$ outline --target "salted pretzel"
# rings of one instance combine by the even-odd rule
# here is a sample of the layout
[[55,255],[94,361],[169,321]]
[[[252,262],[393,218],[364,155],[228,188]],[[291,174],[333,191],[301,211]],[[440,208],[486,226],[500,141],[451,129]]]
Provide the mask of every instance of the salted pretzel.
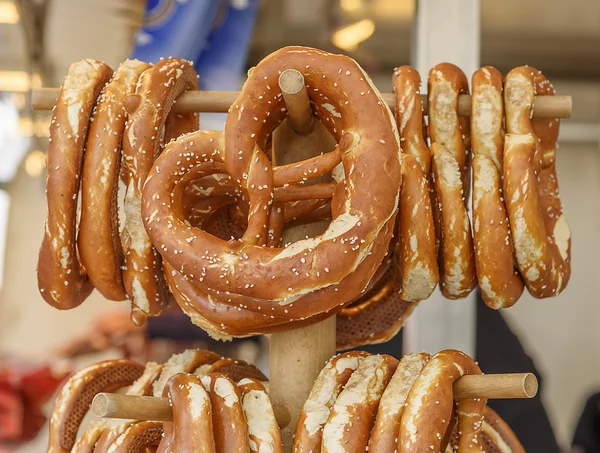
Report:
[[537,298],[551,297],[560,294],[568,283],[571,271],[570,262],[571,232],[562,209],[559,193],[555,162],[559,123],[557,118],[531,120],[532,96],[537,94],[550,95],[555,94],[552,86],[539,71],[528,67],[521,67],[512,70],[506,77],[505,88],[505,100],[508,132],[504,152],[504,172],[505,196],[518,268],[530,293]]
[[[400,432],[397,445],[399,453],[419,451],[439,451],[445,447],[442,443],[451,422],[454,404],[452,384],[465,374],[481,374],[481,370],[473,360],[463,353],[455,350],[445,350],[434,355],[425,366],[410,390],[401,419]],[[458,451],[481,451],[480,435],[485,408],[487,400],[478,398],[458,400],[456,406],[460,436],[458,440]]]
[[414,383],[431,357],[428,353],[413,353],[402,357],[379,402],[375,423],[370,435],[368,446],[368,451],[379,453],[393,453],[397,451],[397,440],[399,436],[400,421],[408,395]]
[[93,108],[104,84],[108,81],[112,73],[111,68],[100,62],[92,60],[82,60],[71,65],[60,91],[50,126],[50,136],[48,148],[48,175],[46,185],[48,212],[44,235],[39,253],[37,269],[38,285],[41,295],[48,304],[60,309],[69,309],[78,306],[86,299],[93,289],[86,273],[79,260],[76,239],[77,208],[84,149],[88,133],[88,127]]
[[216,453],[246,453],[250,450],[249,441],[248,427],[242,406],[242,398],[241,393],[233,379],[223,374],[217,373],[213,373],[200,378],[209,396],[212,409],[213,431],[215,447]]
[[172,355],[164,365],[161,373],[157,380],[154,382],[152,392],[154,397],[162,397],[165,390],[165,386],[169,379],[176,374],[181,373],[192,373],[200,367],[209,366],[222,358],[219,355],[211,351],[195,349],[189,349],[181,353]]
[[[173,272],[180,274],[201,293],[223,304],[244,309],[239,316],[251,311],[265,318],[265,323],[246,330],[245,321],[240,321],[238,327],[250,334],[262,333],[272,315],[282,318],[270,324],[284,325],[289,321],[301,321],[326,312],[331,316],[364,289],[385,255],[397,206],[400,181],[400,161],[398,137],[390,112],[373,86],[353,60],[306,48],[285,48],[269,56],[255,68],[231,109],[222,148],[219,133],[202,132],[182,137],[169,145],[154,167],[144,187],[143,218],[153,242]],[[277,89],[277,69],[295,66],[303,72],[317,114],[338,140],[347,177],[342,211],[335,216],[326,232],[319,236],[297,242],[285,248],[266,248],[258,245],[266,236],[271,202],[274,196],[272,168],[262,149],[269,132],[284,119],[285,109],[281,95]],[[186,179],[195,179],[222,171],[223,164],[233,180],[242,187],[249,200],[248,227],[240,241],[225,242],[183,223],[177,185]],[[229,334],[226,322],[215,323],[205,320],[203,327],[217,335]],[[373,204],[354,196],[366,189],[381,202]],[[347,101],[333,97],[344,87],[348,87]],[[360,102],[361,116],[351,105]],[[209,315],[205,308],[198,307],[204,319]],[[369,168],[384,169],[373,173]]]
[[381,397],[398,364],[395,358],[385,355],[371,355],[363,359],[354,372],[335,401],[323,430],[321,452],[325,453],[365,451],[368,445],[369,436],[374,423],[378,405]]
[[[163,423],[154,421],[137,421],[127,425],[123,432],[119,434],[114,443],[109,450],[112,453],[147,453],[149,448],[153,449],[157,447],[163,438]],[[96,453],[96,448],[93,452]]]
[[458,115],[458,99],[460,94],[468,93],[468,82],[463,72],[454,65],[444,63],[436,66],[430,71],[428,82],[429,121],[428,128],[433,158],[434,200],[434,209],[439,247],[439,267],[442,293],[446,298],[453,299],[466,297],[474,288],[477,281],[476,277],[470,221],[466,209],[466,196],[468,198],[470,174],[469,170],[470,144],[469,122],[467,118]]
[[173,411],[173,421],[163,423],[164,434],[156,453],[175,453],[192,451],[199,453],[216,453],[213,430],[212,412],[210,398],[199,377],[188,373],[180,373],[171,377],[165,386],[163,396],[170,399]]
[[166,285],[163,278],[160,257],[153,247],[142,223],[141,204],[141,196],[144,183],[155,158],[160,154],[163,141],[165,137],[177,136],[181,133],[196,130],[198,126],[198,117],[196,113],[177,114],[177,124],[169,117],[171,109],[177,97],[186,91],[198,89],[197,75],[191,63],[182,59],[169,58],[160,61],[150,69],[144,72],[140,78],[135,94],[129,95],[125,101],[125,107],[129,115],[123,140],[124,170],[127,181],[127,188],[125,198],[125,220],[124,233],[126,246],[123,279],[126,291],[132,302],[132,320],[139,325],[144,323],[147,317],[159,315],[164,309],[168,301]]
[[295,430],[292,453],[307,453],[321,451],[323,428],[338,397],[352,375],[364,358],[369,356],[367,352],[355,351],[337,355],[330,360],[320,372],[312,387],[311,391],[299,415]]
[[242,406],[248,427],[250,453],[261,453],[265,451],[275,453],[283,453],[283,447],[280,430],[275,417],[270,399],[263,385],[258,381],[253,379],[245,378],[238,382],[238,386],[242,396]]
[[408,301],[418,301],[427,299],[432,293],[439,280],[439,272],[435,244],[436,237],[430,195],[429,179],[431,167],[431,156],[423,132],[423,109],[420,94],[420,78],[418,72],[409,66],[404,66],[394,70],[393,91],[395,95],[395,114],[404,155],[402,165],[402,187],[396,235],[399,239],[399,251],[398,264],[402,286],[400,293],[401,298]]
[[78,237],[78,248],[82,262],[93,286],[99,290],[103,296],[111,300],[124,300],[126,296],[122,279],[123,253],[119,229],[118,214],[118,186],[122,152],[121,147],[127,115],[124,106],[124,102],[128,95],[134,93],[140,75],[152,65],[136,60],[126,60],[114,73],[111,79],[103,88],[90,122],[82,173],[81,198],[81,212]]
[[502,184],[504,139],[503,122],[503,85],[502,76],[498,70],[487,65],[475,72],[472,78],[472,100],[471,133],[473,153],[472,166],[473,179],[472,198],[473,234],[477,275],[483,298],[487,305],[494,309],[505,308],[514,305],[523,293],[524,284],[515,266],[509,220],[504,202]]
[[251,378],[263,382],[268,381],[268,378],[253,364],[237,359],[227,358],[223,358],[210,364],[198,367],[194,373],[202,377],[205,375],[216,373],[224,375],[236,382],[245,378]]
[[50,420],[49,434],[48,453],[69,453],[75,442],[77,432],[82,421],[89,408],[93,398],[99,392],[109,392],[130,385],[144,373],[144,366],[129,360],[109,360],[90,366],[79,371],[70,377],[60,389],[54,403]]

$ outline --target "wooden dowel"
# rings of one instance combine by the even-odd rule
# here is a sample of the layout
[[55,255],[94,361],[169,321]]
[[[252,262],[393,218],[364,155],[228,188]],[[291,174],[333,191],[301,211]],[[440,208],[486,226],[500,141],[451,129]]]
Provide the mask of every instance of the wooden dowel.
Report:
[[[227,112],[230,106],[238,96],[239,92],[229,91],[191,91],[183,94],[177,101],[174,107],[174,111],[182,113],[191,112]],[[533,117],[548,117],[569,118],[572,114],[572,96],[537,96],[534,101],[533,112]],[[32,109],[37,110],[51,110],[54,106],[58,97],[59,90],[55,88],[42,88],[33,90],[32,95]],[[463,116],[471,116],[471,95],[459,95],[459,114]],[[390,93],[383,93],[382,97],[390,108],[394,109],[394,95]],[[427,114],[427,95],[422,95],[424,109]]]
[[[538,386],[537,378],[532,373],[520,373],[516,374],[496,374],[464,376],[454,384],[454,399],[478,398],[499,399],[532,398],[537,394]],[[92,403],[92,410],[98,417],[143,420],[172,421],[172,411],[168,398],[160,398],[107,393],[98,393]],[[274,406],[275,415],[279,424],[282,429],[289,426],[291,419],[290,412],[283,406]]]
[[288,112],[288,120],[294,131],[299,134],[305,135],[311,132],[314,122],[314,118],[304,80],[304,78],[300,72],[294,69],[286,69],[280,75],[279,80],[279,84]]

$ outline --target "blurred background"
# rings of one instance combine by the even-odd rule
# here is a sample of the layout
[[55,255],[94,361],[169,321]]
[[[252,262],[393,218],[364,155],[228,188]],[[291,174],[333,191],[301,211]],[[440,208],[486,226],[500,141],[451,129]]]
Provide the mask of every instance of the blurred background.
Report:
[[[106,301],[96,293],[77,309],[62,313],[46,305],[38,294],[35,271],[46,212],[44,191],[47,136],[50,112],[31,112],[30,105],[31,89],[59,86],[71,62],[84,58],[100,59],[113,67],[132,55],[147,61],[174,54],[195,60],[203,89],[238,89],[244,79],[245,70],[279,47],[292,44],[311,46],[351,55],[367,70],[381,91],[390,92],[392,68],[410,63],[414,47],[416,3],[411,0],[213,0],[135,0],[1,0],[0,5],[0,362],[6,367],[34,367],[65,348],[75,350],[98,328],[99,318],[114,326],[111,316],[129,312],[129,305]],[[559,442],[567,449],[586,399],[600,388],[600,267],[597,262],[600,246],[600,4],[597,0],[507,0],[503,1],[481,0],[480,65],[490,64],[505,72],[524,63],[539,68],[552,81],[558,93],[573,96],[573,118],[562,121],[558,165],[562,199],[573,234],[573,269],[570,285],[560,297],[539,301],[527,296],[503,314],[544,376],[543,399]],[[260,343],[237,344],[237,356],[260,361]],[[103,351],[94,354],[92,360],[121,353],[122,343],[89,348]],[[202,128],[219,128],[224,116],[215,114],[201,119]],[[180,21],[178,28],[190,27],[187,34],[169,37],[165,24]],[[29,446],[21,446],[18,451],[43,451],[45,431]],[[82,361],[92,359],[73,353]],[[185,15],[180,8],[191,8]],[[171,350],[167,342],[161,348]]]

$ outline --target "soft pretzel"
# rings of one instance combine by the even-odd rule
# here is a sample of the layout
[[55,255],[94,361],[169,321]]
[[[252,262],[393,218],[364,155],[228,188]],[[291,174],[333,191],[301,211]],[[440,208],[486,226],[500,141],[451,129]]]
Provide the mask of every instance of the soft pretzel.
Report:
[[525,453],[524,449],[512,430],[498,414],[490,408],[486,406],[484,413],[484,418],[481,435],[482,442],[486,451],[489,452],[497,451],[501,453]]
[[464,202],[464,190],[458,163],[449,150],[439,143],[434,143],[430,146],[433,157],[433,173],[435,181],[436,198],[439,203],[442,239],[440,253],[441,290],[444,296],[450,299],[465,298],[475,287],[477,282],[470,222]]
[[301,411],[297,422],[292,449],[292,453],[308,453],[321,451],[323,428],[338,397],[352,374],[369,354],[361,351],[355,351],[337,355],[330,360],[320,372],[312,387],[311,391]]
[[[125,157],[124,167],[128,183],[125,198],[125,225],[124,229],[126,248],[123,278],[126,291],[132,302],[132,320],[138,325],[142,324],[148,316],[156,316],[162,312],[168,299],[166,286],[163,279],[160,257],[153,247],[142,223],[141,204],[142,189],[153,162],[161,151],[161,146],[164,136],[177,135],[182,132],[182,126],[178,124],[176,133],[166,127],[171,108],[177,97],[186,91],[198,89],[197,76],[192,64],[180,59],[169,58],[161,60],[153,67],[142,74],[135,93],[128,96],[124,104],[129,116],[123,141],[123,150]],[[179,114],[179,123],[189,126],[187,132],[198,128],[197,114],[190,113],[183,116]]]
[[365,451],[368,445],[369,436],[374,423],[379,401],[388,383],[398,364],[395,358],[385,355],[373,355],[364,358],[350,378],[334,403],[327,421],[323,429],[322,453],[347,452]]
[[431,357],[428,353],[413,353],[402,357],[380,400],[375,423],[370,435],[368,446],[368,451],[378,453],[393,453],[397,451],[397,440],[399,436],[400,421],[408,395],[414,383]]
[[[158,446],[163,436],[163,423],[154,421],[136,421],[127,425],[123,432],[119,434],[114,443],[108,451],[111,453],[146,453],[147,449]],[[95,448],[94,453],[97,453]]]
[[83,166],[81,193],[81,212],[78,239],[78,247],[82,263],[93,285],[109,300],[124,300],[126,296],[122,281],[123,250],[120,237],[118,217],[118,186],[122,152],[121,145],[127,116],[124,107],[124,102],[127,96],[134,92],[140,75],[151,65],[135,60],[126,60],[115,72],[102,91],[90,122]]
[[[398,137],[388,108],[356,63],[346,57],[329,55],[312,49],[285,48],[268,57],[255,68],[231,109],[225,135],[226,152],[220,151],[216,133],[195,134],[181,138],[169,147],[157,162],[145,186],[144,219],[153,241],[166,261],[195,285],[213,296],[224,293],[259,299],[262,312],[277,311],[292,320],[305,319],[347,303],[364,288],[382,259],[391,235],[389,227],[397,208],[400,179],[400,159]],[[333,219],[327,231],[318,237],[297,242],[284,249],[257,247],[268,224],[270,207],[273,196],[273,179],[271,166],[261,149],[268,134],[285,116],[283,101],[277,89],[277,68],[298,67],[304,73],[317,113],[340,142],[339,147],[343,153],[343,163],[347,168],[347,183],[342,212]],[[187,225],[175,214],[169,194],[191,170],[198,177],[218,171],[215,161],[222,159],[229,175],[246,191],[249,202],[248,227],[241,241],[226,243]],[[357,199],[354,195],[366,187],[379,202],[374,204]],[[354,288],[344,294],[340,285],[345,280],[352,280]],[[186,158],[174,171],[166,171],[180,155]],[[339,293],[326,304],[324,293],[338,288]],[[347,101],[333,96],[344,87],[348,87]],[[308,303],[306,299],[318,293],[319,304]],[[352,105],[354,101],[362,104],[360,117]],[[364,268],[348,279],[348,275],[362,264]],[[376,173],[371,168],[386,169]],[[236,134],[237,130],[245,130],[243,135]],[[271,284],[264,284],[266,275]],[[365,108],[371,112],[364,116]]]
[[468,81],[464,73],[457,66],[447,63],[442,63],[435,66],[430,70],[428,80],[428,109],[429,120],[428,125],[429,137],[432,143],[436,142],[446,147],[458,165],[461,176],[465,200],[468,195],[469,187],[470,139],[469,118],[458,115],[458,101],[459,95],[468,94]]
[[79,371],[70,377],[60,389],[54,403],[50,420],[49,434],[48,453],[68,453],[74,445],[78,429],[95,395],[100,392],[108,392],[131,384],[143,374],[144,366],[129,360],[109,360],[90,366]]
[[187,452],[202,453],[215,453],[215,444],[213,432],[212,412],[210,398],[199,377],[188,373],[180,373],[171,377],[165,386],[163,396],[170,399],[173,411],[173,422],[164,422],[164,436],[158,448],[156,453],[183,453]]
[[263,382],[268,381],[268,378],[253,364],[237,359],[227,358],[223,358],[212,363],[197,368],[194,374],[201,376],[216,373],[222,374],[236,382],[244,378],[251,378]]
[[394,71],[393,86],[396,107],[395,113],[404,155],[402,166],[402,186],[398,220],[395,234],[399,239],[399,252],[398,263],[402,287],[400,293],[401,298],[408,301],[418,301],[426,299],[430,296],[439,280],[439,272],[436,251],[436,236],[430,196],[429,178],[431,166],[431,156],[423,134],[422,106],[420,94],[420,78],[418,72],[409,66],[403,66]]
[[212,409],[214,442],[216,453],[246,453],[250,450],[249,443],[248,427],[243,410],[241,401],[242,399],[240,391],[234,381],[224,374],[214,373],[200,378],[209,395]]
[[507,134],[505,146],[505,195],[518,267],[530,293],[535,297],[542,298],[557,295],[566,287],[570,274],[570,231],[562,211],[554,167],[542,170],[538,179],[534,171],[535,140],[532,135],[513,135]]
[[37,271],[39,291],[46,302],[59,309],[68,309],[76,307],[84,301],[93,289],[85,271],[80,262],[76,246],[77,198],[79,191],[84,149],[88,133],[88,125],[94,106],[103,86],[110,78],[112,71],[106,64],[92,60],[82,60],[71,65],[61,88],[50,126],[50,138],[48,148],[48,175],[46,185],[48,212],[44,235],[39,253]]
[[[409,393],[404,410],[401,417],[400,434],[398,438],[398,452],[433,451],[439,451],[446,446],[441,444],[451,421],[454,404],[452,384],[465,374],[481,374],[481,371],[474,361],[463,353],[455,350],[446,350],[440,352],[432,357],[416,380]],[[482,451],[480,435],[485,408],[487,400],[482,399],[457,400],[458,427],[460,434],[458,442],[458,451]]]
[[471,132],[473,152],[472,168],[473,172],[472,204],[473,226],[473,234],[477,275],[483,298],[487,305],[495,309],[510,307],[520,298],[524,287],[523,282],[515,266],[509,221],[503,196],[502,183],[504,138],[503,127],[503,110],[502,77],[498,70],[489,66],[480,69],[474,73],[472,80],[472,101]]
[[242,405],[248,427],[250,453],[261,453],[265,451],[275,453],[283,453],[283,447],[280,430],[275,417],[270,399],[263,385],[259,382],[253,379],[246,378],[237,383],[242,396]]
[[181,373],[191,373],[200,367],[209,365],[217,361],[221,358],[218,354],[206,350],[190,349],[178,354],[172,355],[163,366],[160,376],[154,381],[152,391],[154,397],[162,397],[165,390],[165,386],[169,379],[176,374]]
[[505,146],[505,166],[504,171],[506,199],[518,268],[530,293],[535,297],[542,298],[558,295],[565,289],[570,277],[570,260],[571,232],[563,212],[559,194],[555,163],[559,123],[558,118],[530,120],[533,95],[553,95],[554,91],[548,80],[537,70],[527,67],[521,67],[512,70],[506,77],[505,101],[507,113],[507,127],[509,134],[529,134],[531,138],[512,136],[510,144],[508,137]]

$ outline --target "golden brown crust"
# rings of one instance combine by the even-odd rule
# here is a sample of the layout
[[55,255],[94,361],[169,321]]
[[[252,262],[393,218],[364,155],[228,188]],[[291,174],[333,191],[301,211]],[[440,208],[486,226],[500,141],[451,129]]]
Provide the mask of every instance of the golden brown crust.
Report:
[[236,382],[245,378],[251,378],[263,382],[268,381],[268,378],[253,364],[237,359],[227,358],[223,358],[211,364],[207,374],[217,373],[225,375],[229,378]]
[[472,102],[471,131],[474,157],[472,162],[473,176],[472,194],[473,198],[473,234],[477,275],[483,298],[487,305],[495,309],[510,307],[520,298],[524,288],[523,282],[515,266],[509,222],[503,195],[501,176],[503,168],[503,151],[504,147],[502,77],[497,69],[487,66],[476,71],[472,79]]
[[84,301],[93,289],[85,271],[79,260],[76,244],[76,232],[77,208],[84,149],[87,137],[89,120],[94,106],[102,88],[112,74],[111,68],[100,62],[92,60],[82,60],[71,65],[60,92],[50,126],[50,137],[48,149],[48,175],[46,186],[48,213],[43,240],[39,252],[37,271],[39,291],[46,302],[59,309],[68,309],[76,307]]
[[90,124],[83,166],[81,194],[82,198],[81,217],[79,227],[78,244],[81,260],[93,285],[109,300],[124,300],[126,296],[122,279],[123,253],[119,229],[117,200],[119,175],[121,164],[121,146],[126,118],[124,103],[126,97],[134,92],[141,73],[151,66],[137,60],[126,60],[115,72],[112,78],[105,86],[99,98]]
[[250,453],[259,453],[266,451],[273,453],[283,453],[283,445],[280,431],[275,417],[270,399],[263,385],[255,380],[246,378],[237,383],[242,396],[242,405],[248,427]]
[[311,391],[300,413],[296,426],[292,448],[292,453],[308,453],[321,451],[323,428],[339,395],[354,372],[368,353],[359,351],[355,351],[337,355],[330,360],[320,372],[312,387]]
[[506,422],[494,411],[490,408],[486,406],[481,436],[485,450],[486,452],[512,453],[525,453],[524,448]]
[[[180,59],[170,58],[161,60],[152,68],[142,74],[135,93],[127,97],[125,104],[129,116],[123,141],[123,150],[125,157],[125,169],[128,179],[128,184],[125,199],[125,209],[126,219],[124,232],[126,239],[125,268],[123,276],[126,291],[132,302],[132,320],[138,325],[143,324],[148,316],[157,316],[163,311],[168,302],[168,294],[162,273],[160,256],[153,247],[143,225],[141,215],[141,197],[143,185],[156,157],[160,154],[163,134],[168,134],[166,125],[171,108],[177,97],[186,91],[198,89],[197,75],[191,63]],[[197,128],[197,114],[185,114],[184,123],[190,125],[192,131]]]
[[441,144],[433,143],[431,149],[433,156],[433,173],[435,181],[436,198],[439,204],[441,223],[441,239],[440,259],[441,289],[444,296],[450,299],[465,298],[475,287],[477,283],[470,220],[464,202],[464,190],[458,163],[451,153]]
[[158,451],[166,453],[215,453],[215,445],[213,431],[213,422],[211,404],[209,396],[198,376],[186,373],[179,373],[170,378],[165,387],[163,397],[169,397],[173,410],[173,421],[165,431],[165,435],[160,443]]
[[216,373],[202,377],[201,381],[209,395],[212,408],[213,428],[215,447],[216,453],[248,453],[249,449],[249,440],[248,427],[243,410],[241,400],[242,397],[240,391],[234,381],[224,374]]
[[378,453],[396,453],[401,418],[409,392],[416,380],[431,357],[428,353],[413,353],[402,357],[380,400],[374,427],[369,438],[368,451]]
[[88,410],[93,399],[99,392],[108,392],[131,384],[143,374],[144,366],[129,360],[110,360],[101,362],[81,370],[72,375],[60,389],[54,403],[50,420],[48,453],[68,453],[74,445],[79,426]]
[[154,421],[137,421],[128,425],[126,429],[118,436],[110,449],[110,453],[146,453],[146,449],[150,447],[157,447],[163,437],[163,423]]
[[[448,426],[451,420],[454,404],[452,384],[465,374],[481,374],[481,371],[474,361],[463,353],[455,350],[446,350],[440,352],[432,357],[416,380],[409,393],[404,410],[401,417],[400,434],[398,440],[398,453],[422,451],[440,451],[446,446],[442,444]],[[457,400],[458,426],[460,434],[458,445],[459,451],[481,451],[480,433],[487,400],[483,399]]]
[[365,451],[368,445],[369,436],[374,423],[379,401],[388,383],[398,364],[395,358],[385,355],[372,355],[363,359],[348,381],[335,402],[323,430],[322,453],[356,452]]

